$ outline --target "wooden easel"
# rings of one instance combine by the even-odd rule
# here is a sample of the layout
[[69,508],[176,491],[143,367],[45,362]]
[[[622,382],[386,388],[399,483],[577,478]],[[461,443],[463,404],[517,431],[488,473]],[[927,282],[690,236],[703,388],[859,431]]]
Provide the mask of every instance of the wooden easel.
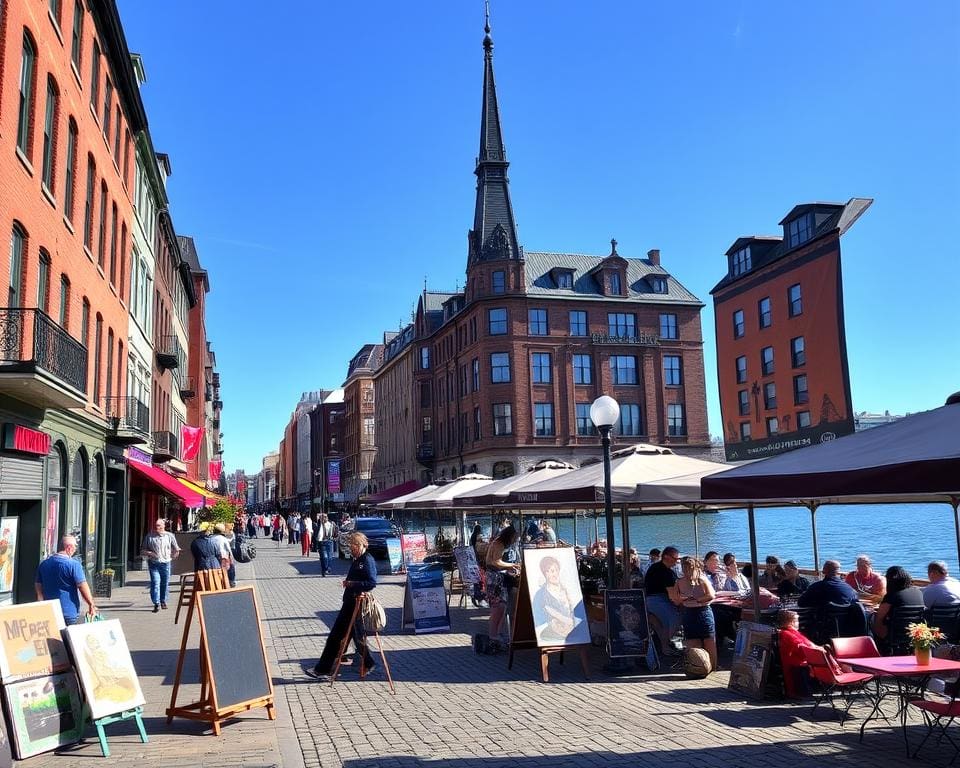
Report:
[[472,592],[473,585],[463,581],[458,566],[455,565],[450,573],[450,583],[449,590],[447,594],[447,604],[449,605],[452,598],[455,593],[459,594],[459,608],[465,607],[468,595],[468,591]]
[[102,718],[90,721],[96,728],[100,746],[104,757],[110,757],[110,751],[106,735],[104,730],[104,726],[125,720],[134,719],[139,732],[142,743],[147,743],[148,739],[142,718],[143,708],[139,706],[137,707],[117,714],[106,716]]
[[589,667],[586,646],[582,645],[558,646],[538,646],[531,602],[531,596],[524,573],[521,572],[516,603],[514,609],[511,630],[511,641],[508,659],[508,669],[512,669],[515,650],[539,649],[541,672],[543,682],[549,682],[549,657],[553,654],[560,654],[560,660],[562,664],[564,651],[578,649],[585,678],[589,678]]
[[[341,642],[338,651],[338,656],[331,675],[330,686],[332,687],[335,682],[345,654],[355,629],[359,627],[359,633],[362,642],[358,652],[360,667],[360,678],[364,679],[367,672],[364,662],[365,660],[368,636],[361,620],[361,608],[365,601],[372,597],[363,591],[357,596],[352,614],[349,628]],[[374,635],[387,679],[392,694],[397,695],[392,679],[389,667],[379,633],[374,631]]]
[[[194,703],[178,707],[175,702],[180,685],[190,630],[197,603],[197,594],[201,592],[222,591],[230,588],[226,569],[196,571],[194,588],[187,611],[173,688],[171,695],[170,705],[166,711],[168,726],[175,716],[211,723],[214,735],[220,735],[220,722],[232,716],[238,712],[219,713],[214,709],[210,689],[209,666],[204,649],[203,627],[201,625],[200,652],[200,681],[201,687],[199,701]],[[268,704],[259,702],[243,707],[236,711],[245,711],[256,706],[267,706],[269,719],[274,720],[276,716],[272,699]]]

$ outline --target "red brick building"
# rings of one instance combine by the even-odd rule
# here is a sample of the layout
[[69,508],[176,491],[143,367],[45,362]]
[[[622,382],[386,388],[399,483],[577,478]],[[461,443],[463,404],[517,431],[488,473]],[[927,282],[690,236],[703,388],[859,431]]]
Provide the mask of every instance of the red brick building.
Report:
[[728,272],[713,290],[716,328],[718,377],[727,459],[736,460],[764,457],[854,432],[844,325],[840,238],[868,208],[873,200],[854,198],[847,203],[808,203],[795,206],[781,222],[783,236],[747,236],[738,238],[727,252]]

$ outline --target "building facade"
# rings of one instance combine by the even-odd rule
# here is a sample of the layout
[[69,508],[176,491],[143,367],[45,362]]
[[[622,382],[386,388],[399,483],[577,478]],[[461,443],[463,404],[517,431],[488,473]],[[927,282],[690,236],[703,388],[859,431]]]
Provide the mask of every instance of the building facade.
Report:
[[727,273],[713,290],[719,390],[727,460],[741,460],[765,457],[851,433],[854,429],[844,324],[840,239],[873,202],[869,199],[852,198],[848,203],[808,203],[795,206],[781,222],[783,236],[746,236],[738,238],[727,251]]
[[384,348],[382,344],[365,344],[349,362],[347,377],[343,385],[344,454],[340,466],[342,489],[346,503],[354,506],[362,496],[373,492],[371,481],[376,452],[375,397],[373,377],[382,362]]
[[415,426],[416,408],[414,401],[414,356],[413,351],[414,327],[412,323],[399,331],[384,335],[384,358],[373,377],[375,396],[374,410],[376,443],[377,450],[371,474],[371,491],[375,493],[415,480],[420,480],[424,469],[416,459],[417,438]]

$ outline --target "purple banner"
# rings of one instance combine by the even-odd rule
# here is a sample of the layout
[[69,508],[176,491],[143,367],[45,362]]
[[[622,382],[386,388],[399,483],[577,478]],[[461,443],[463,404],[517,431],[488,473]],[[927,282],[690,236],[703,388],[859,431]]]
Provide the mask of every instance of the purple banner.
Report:
[[341,493],[340,468],[341,460],[328,460],[327,465],[327,489],[328,493]]

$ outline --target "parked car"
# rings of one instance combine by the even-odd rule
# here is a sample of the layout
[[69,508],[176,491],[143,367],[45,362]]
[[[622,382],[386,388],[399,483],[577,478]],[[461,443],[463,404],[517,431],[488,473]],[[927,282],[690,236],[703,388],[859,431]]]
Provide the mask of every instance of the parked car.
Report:
[[340,528],[340,534],[338,540],[338,546],[340,557],[344,559],[351,558],[349,543],[349,535],[356,531],[363,533],[368,539],[369,543],[368,550],[373,557],[383,559],[388,557],[386,539],[391,538],[398,538],[402,532],[401,527],[393,521],[376,517],[359,517],[353,519]]

